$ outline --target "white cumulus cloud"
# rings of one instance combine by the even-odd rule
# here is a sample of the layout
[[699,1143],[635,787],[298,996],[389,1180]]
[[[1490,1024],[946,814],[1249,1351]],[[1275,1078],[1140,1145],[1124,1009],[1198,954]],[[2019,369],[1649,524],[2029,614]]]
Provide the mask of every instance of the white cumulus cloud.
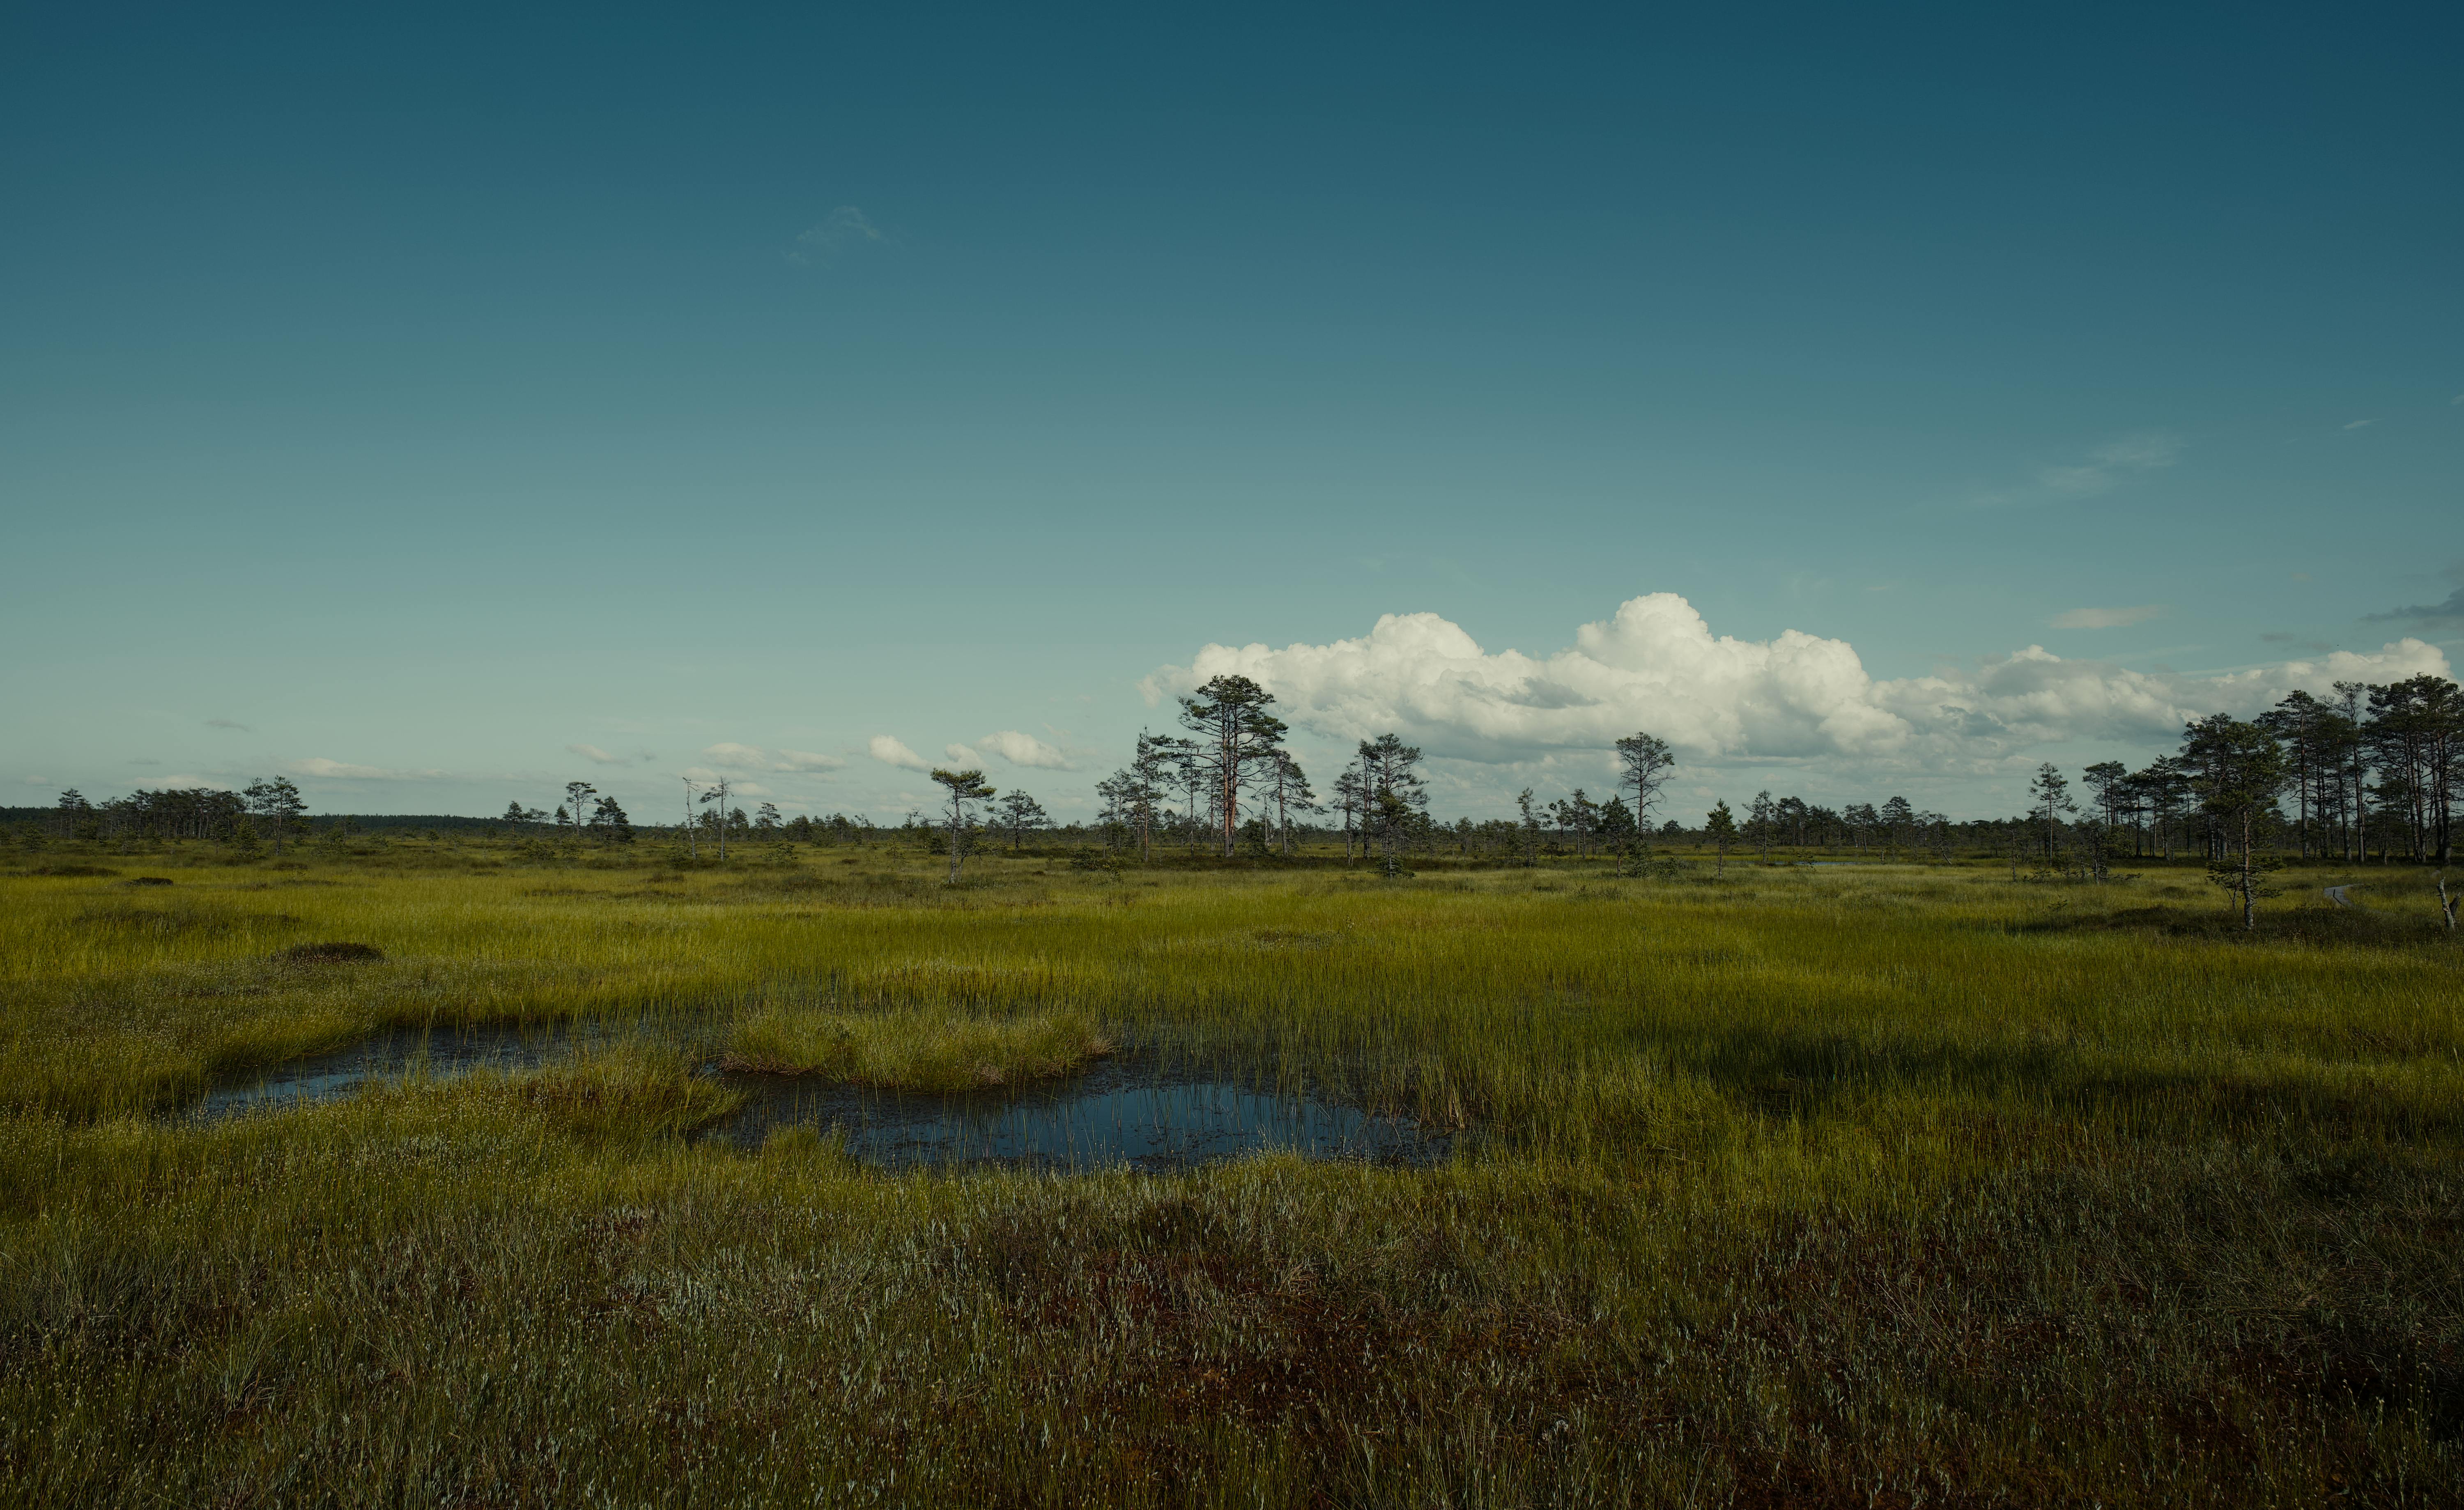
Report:
[[920,772],[929,772],[932,768],[930,764],[896,738],[884,734],[871,736],[868,745],[868,752],[873,759],[899,768]]
[[577,743],[567,745],[565,750],[594,763],[607,765],[622,765],[627,763],[625,758],[593,745]]
[[1064,751],[1040,739],[1017,731],[1004,730],[982,737],[974,743],[976,750],[995,753],[1010,764],[1063,771],[1079,770],[1078,764]]
[[2386,681],[2422,672],[2448,674],[2446,658],[2424,641],[2406,637],[2370,655],[2343,652],[2206,678],[2128,670],[2105,663],[2062,659],[2035,646],[1941,675],[1875,681],[1850,644],[1792,629],[1762,643],[1715,635],[1684,597],[1662,592],[1626,601],[1612,619],[1579,626],[1573,646],[1544,658],[1483,648],[1463,627],[1433,613],[1382,616],[1366,636],[1320,645],[1203,646],[1188,667],[1162,668],[1143,685],[1151,698],[1227,672],[1251,676],[1278,696],[1278,712],[1316,733],[1348,741],[1394,731],[1441,757],[1507,764],[1564,751],[1605,751],[1616,737],[1643,729],[1663,736],[1692,759],[1841,756],[1912,770],[1980,773],[2032,746],[2085,736],[2152,742],[2176,736],[2184,720],[2217,711],[2255,712],[2296,687],[2323,690],[2334,680]]
[[2129,626],[2153,619],[2163,612],[2161,605],[2150,604],[2126,607],[2088,607],[2070,610],[2057,616],[2051,622],[2052,626],[2059,628],[2105,628]]

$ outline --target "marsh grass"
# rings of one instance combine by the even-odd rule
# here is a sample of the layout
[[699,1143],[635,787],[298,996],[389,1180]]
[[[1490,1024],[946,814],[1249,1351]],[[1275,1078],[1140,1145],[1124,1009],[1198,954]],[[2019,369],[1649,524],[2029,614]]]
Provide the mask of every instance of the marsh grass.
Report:
[[721,1065],[728,1070],[782,1075],[806,1075],[875,1087],[946,1092],[1021,1084],[1070,1074],[1112,1051],[1112,1044],[1084,1012],[1043,1013],[1008,1018],[940,1012],[896,1011],[858,1015],[768,1005],[735,1023]]
[[495,1094],[566,1136],[596,1144],[618,1142],[645,1143],[693,1131],[729,1114],[742,1104],[741,1094],[697,1072],[693,1058],[671,1048],[632,1040],[605,1045],[583,1044],[562,1060],[525,1073],[481,1072],[473,1088],[479,1094]]
[[[2153,868],[2106,888],[2013,883],[1992,866],[1731,867],[1721,881],[1452,868],[1392,884],[1325,866],[1078,872],[1052,857],[980,857],[965,888],[936,886],[923,857],[825,851],[728,870],[407,842],[285,869],[136,856],[178,887],[142,900],[91,874],[0,877],[0,1499],[30,1503],[2323,1504],[2455,1504],[2464,1428],[2464,975],[2422,883],[2399,870],[2301,872],[2255,936],[2203,924],[2227,908],[2195,875]],[[760,1045],[782,1062],[1022,1063],[1096,1029],[1199,1044],[1365,1103],[1481,1128],[1454,1163],[1411,1171],[1266,1156],[1167,1175],[879,1174],[806,1134],[747,1151],[685,1136],[733,1108],[725,1084],[692,1070],[706,1050]],[[652,1025],[533,1072],[403,1078],[341,1101],[198,1124],[159,1116],[223,1076],[401,1027],[608,1019]],[[285,957],[321,940],[363,941],[385,957],[339,965]],[[2339,913],[2315,888],[2351,881],[2367,907]]]

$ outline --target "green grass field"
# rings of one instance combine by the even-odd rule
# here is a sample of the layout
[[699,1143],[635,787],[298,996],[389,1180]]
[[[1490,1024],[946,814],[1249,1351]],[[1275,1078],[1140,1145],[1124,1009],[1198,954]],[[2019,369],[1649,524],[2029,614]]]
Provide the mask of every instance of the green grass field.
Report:
[[[2148,869],[2102,886],[2012,882],[2001,865],[1730,866],[1642,881],[1571,863],[1383,879],[1332,863],[1081,870],[1063,855],[975,858],[959,886],[919,850],[761,847],[728,867],[410,840],[238,863],[203,844],[133,855],[55,844],[0,874],[0,1497],[18,1504],[2318,1505],[2464,1503],[2464,963],[2415,869],[2296,870],[2252,936],[2198,871]],[[874,1172],[808,1131],[747,1151],[683,1136],[730,1107],[704,1057],[892,1084],[998,1084],[1065,1074],[1113,1044],[1162,1039],[1464,1133],[1450,1163],[1414,1171],[1263,1155],[1178,1173]],[[537,1072],[428,1079],[209,1124],[179,1115],[210,1081],[407,1025],[612,1021],[616,1036]],[[381,960],[296,956],[336,941],[373,945]]]

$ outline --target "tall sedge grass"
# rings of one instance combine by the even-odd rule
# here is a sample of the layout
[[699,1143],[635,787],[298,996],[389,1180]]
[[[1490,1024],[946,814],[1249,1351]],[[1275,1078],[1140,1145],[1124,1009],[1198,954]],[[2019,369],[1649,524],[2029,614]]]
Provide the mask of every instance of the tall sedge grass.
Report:
[[[1327,870],[1133,869],[1120,880],[989,856],[948,889],[922,857],[824,852],[726,873],[505,863],[504,851],[403,845],[292,870],[143,860],[176,885],[139,892],[109,877],[0,877],[0,1499],[28,1503],[2456,1503],[2464,1413],[2464,1065],[2457,959],[2410,877],[2373,868],[2352,914],[2290,895],[2246,938],[2205,885],[2159,869],[2104,888],[2012,884],[1991,868],[1732,869],[1727,883],[1624,881],[1578,868],[1432,874],[1393,885]],[[693,1062],[730,1050],[831,1075],[929,1078],[1043,1063],[1101,1037],[1164,1043],[1231,1067],[1479,1129],[1457,1163],[1411,1172],[1260,1157],[1177,1175],[875,1174],[807,1136],[749,1154],[682,1137],[730,1105]],[[586,1018],[646,1024],[643,1034],[532,1074],[424,1081],[208,1126],[160,1116],[212,1077],[406,1025]],[[373,944],[381,962],[298,964],[281,952],[323,940]]]
[[788,1075],[811,1075],[870,1086],[944,1092],[1011,1085],[1066,1075],[1111,1052],[1112,1046],[1087,1014],[1071,1012],[994,1018],[954,1012],[900,1010],[868,1014],[824,1012],[770,1004],[739,1018],[729,1030],[722,1066],[732,1070]]

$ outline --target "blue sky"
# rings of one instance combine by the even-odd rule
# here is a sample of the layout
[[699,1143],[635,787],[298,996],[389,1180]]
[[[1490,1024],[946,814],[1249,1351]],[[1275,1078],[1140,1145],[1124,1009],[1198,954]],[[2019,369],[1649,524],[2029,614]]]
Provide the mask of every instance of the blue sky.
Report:
[[657,814],[684,770],[733,770],[789,807],[900,812],[923,785],[869,753],[877,736],[938,762],[957,741],[1066,814],[1189,669],[1237,661],[1275,679],[1322,778],[1345,738],[1386,721],[1433,751],[1449,810],[1497,811],[1517,786],[1598,785],[1606,727],[1663,722],[1686,730],[1687,795],[1906,796],[1962,815],[2015,807],[2023,765],[2152,753],[2174,715],[2322,680],[2447,668],[2463,631],[2464,96],[2445,74],[2464,34],[2452,8],[1430,11],[869,9],[867,13],[62,8],[17,15],[0,55],[0,298],[1,782],[21,800],[291,770],[320,810],[493,812],[584,777]]

